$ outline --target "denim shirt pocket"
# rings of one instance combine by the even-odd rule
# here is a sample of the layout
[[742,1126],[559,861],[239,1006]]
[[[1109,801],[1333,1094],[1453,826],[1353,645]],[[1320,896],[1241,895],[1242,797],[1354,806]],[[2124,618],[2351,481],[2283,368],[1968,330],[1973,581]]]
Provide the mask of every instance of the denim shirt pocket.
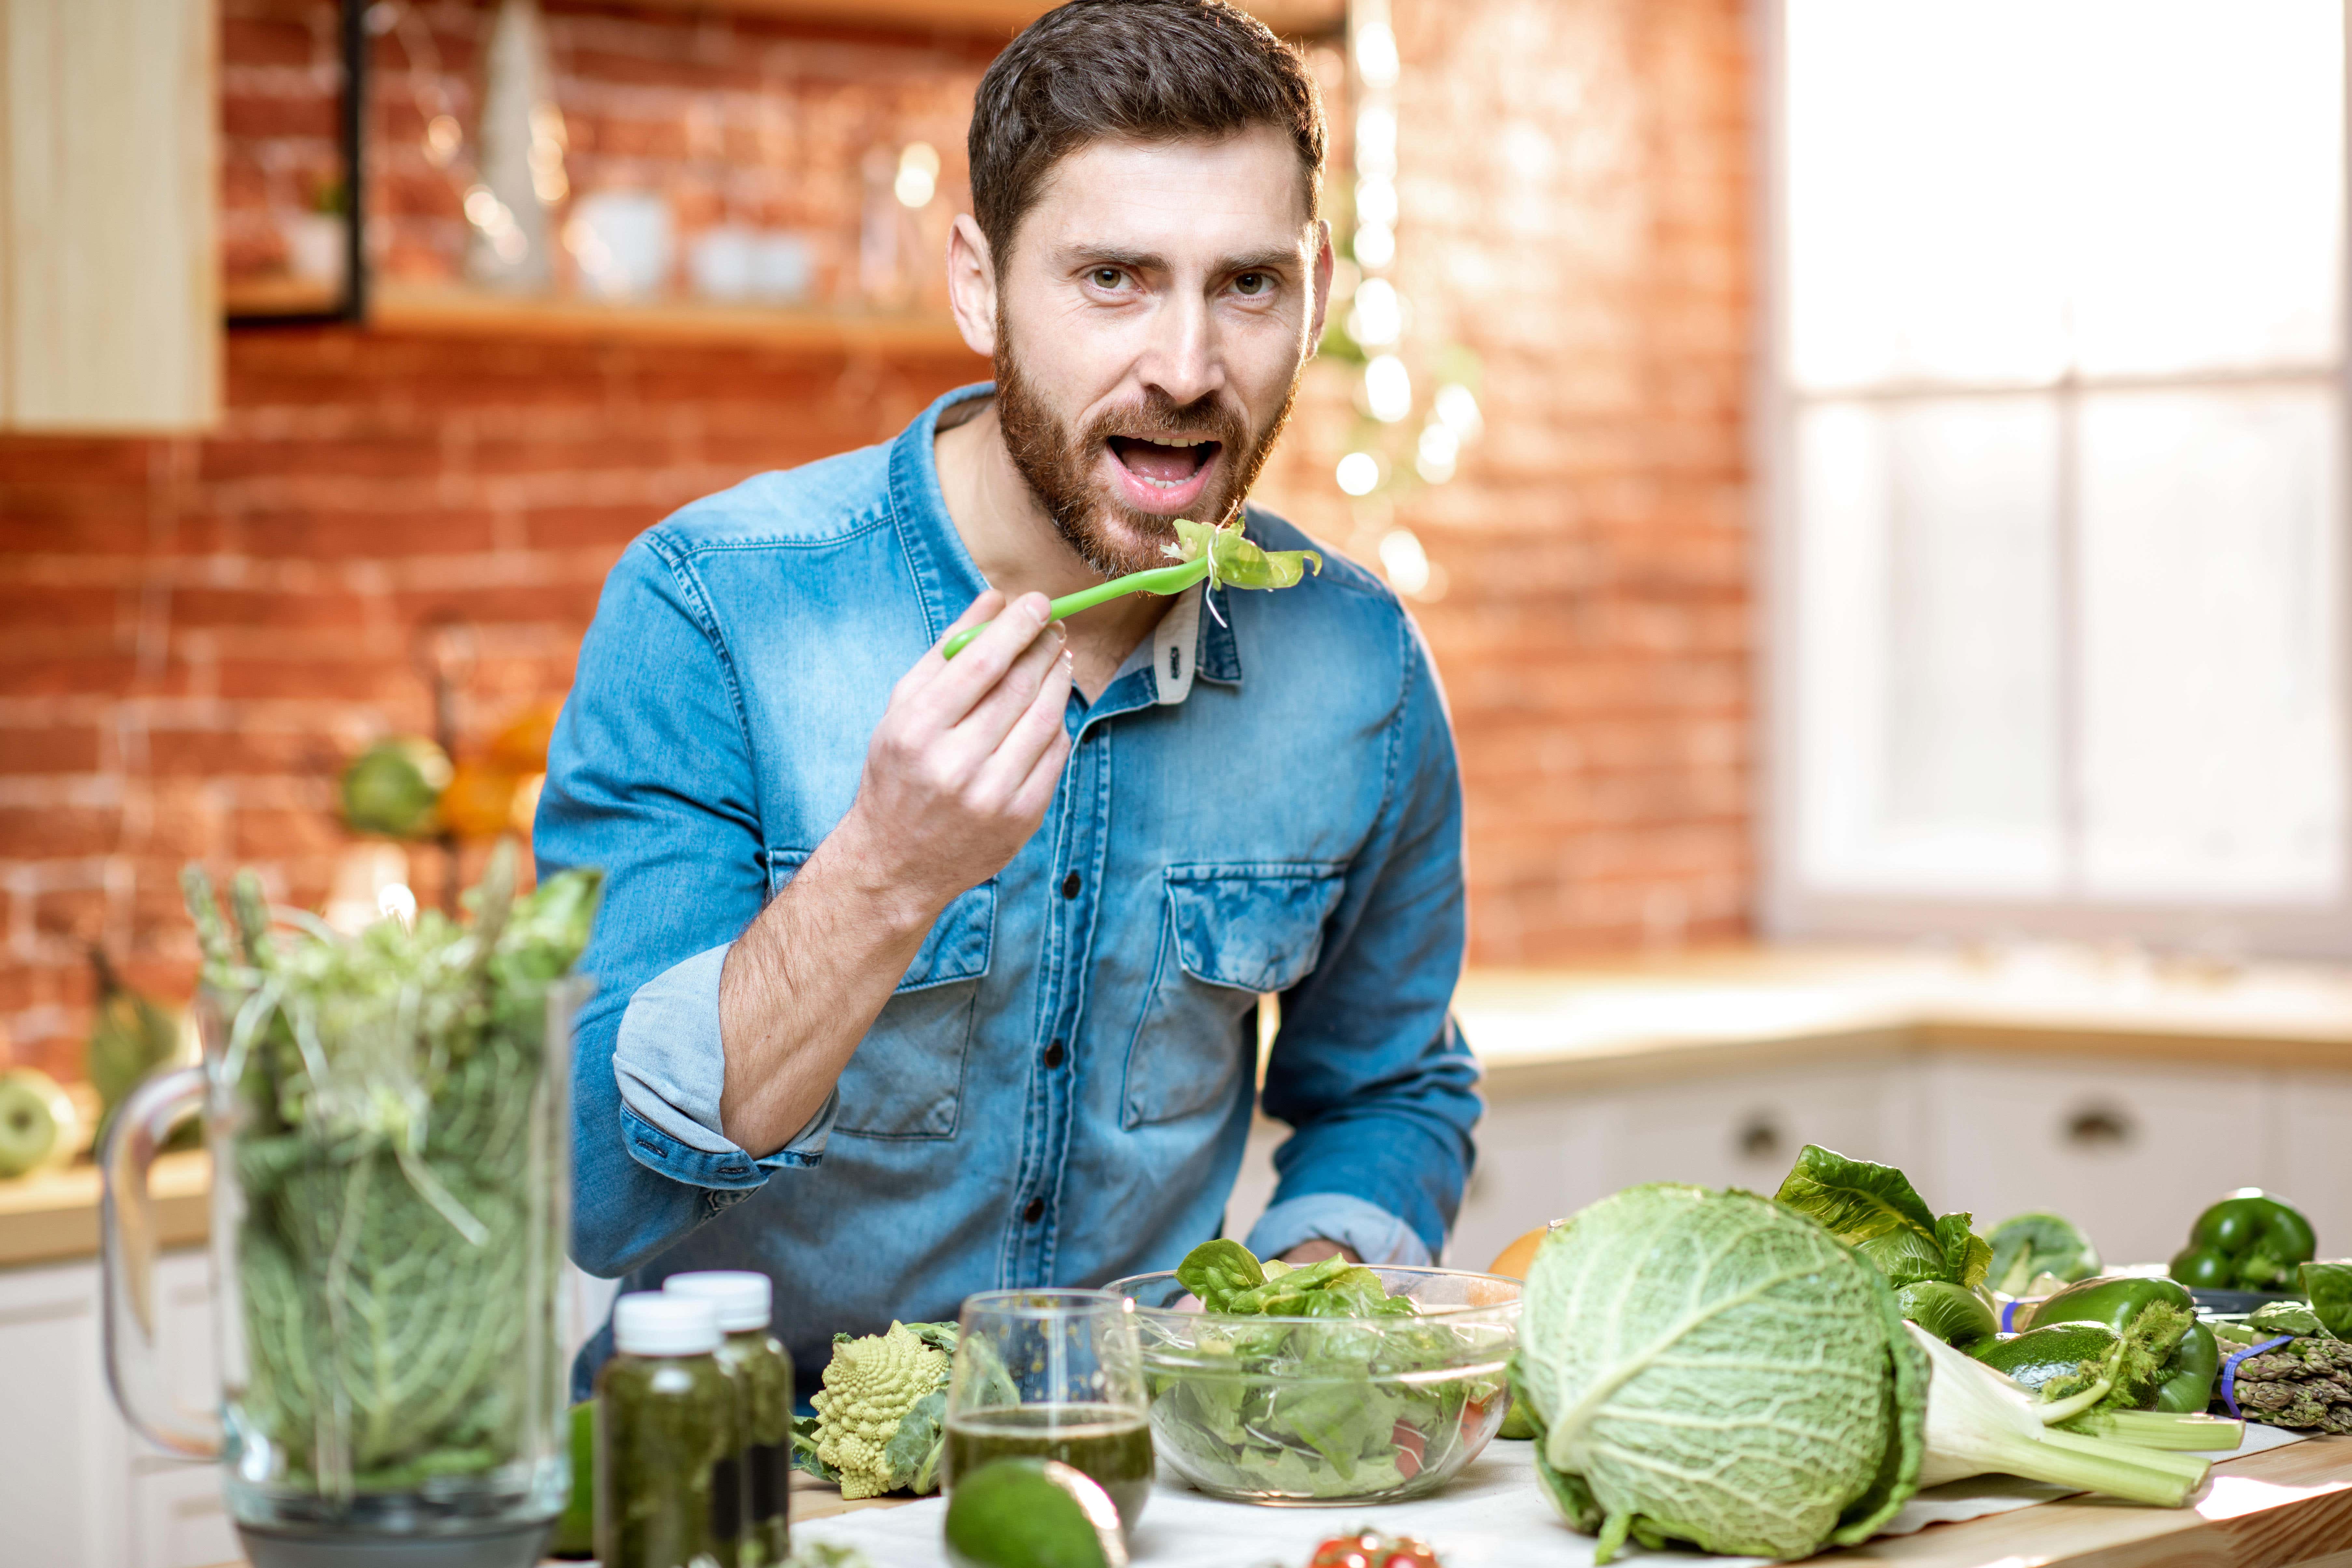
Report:
[[[838,1135],[887,1139],[944,1139],[953,1137],[959,1125],[965,1061],[975,1026],[979,989],[990,963],[996,899],[996,881],[992,879],[958,894],[939,917],[887,1002],[856,1049],[838,1080],[839,1111],[832,1131]],[[803,849],[771,849],[766,855],[772,890],[787,884],[811,853]]]
[[1122,1107],[1122,1125],[1131,1128],[1227,1108],[1254,1038],[1240,1026],[1258,994],[1286,990],[1310,973],[1320,955],[1323,925],[1344,889],[1342,868],[1319,862],[1171,866],[1165,870],[1165,910],[1152,979],[1129,1047]]

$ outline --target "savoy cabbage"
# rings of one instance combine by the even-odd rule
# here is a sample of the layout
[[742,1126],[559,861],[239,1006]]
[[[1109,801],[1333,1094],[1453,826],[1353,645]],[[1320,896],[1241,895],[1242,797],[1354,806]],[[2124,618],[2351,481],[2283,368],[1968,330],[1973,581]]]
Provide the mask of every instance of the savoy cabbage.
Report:
[[1546,1241],[1528,1274],[1513,1379],[1538,1429],[1538,1470],[1571,1526],[1599,1535],[1594,1562],[1606,1563],[1629,1537],[1652,1549],[1680,1541],[1714,1552],[1792,1559],[1868,1538],[1913,1494],[1922,1461],[1927,1368],[1881,1274],[1815,1223],[1757,1194],[1659,1184],[1630,1189],[1586,1208]]

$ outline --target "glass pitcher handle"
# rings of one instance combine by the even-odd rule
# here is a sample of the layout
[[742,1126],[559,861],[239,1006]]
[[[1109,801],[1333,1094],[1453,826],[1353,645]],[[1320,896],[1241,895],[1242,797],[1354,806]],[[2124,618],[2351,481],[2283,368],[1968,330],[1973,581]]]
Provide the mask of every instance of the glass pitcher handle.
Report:
[[170,1397],[157,1348],[158,1328],[153,1280],[158,1252],[157,1230],[148,1178],[152,1162],[177,1123],[201,1109],[207,1086],[204,1068],[190,1067],[158,1075],[141,1085],[120,1105],[101,1154],[103,1194],[101,1219],[106,1365],[111,1391],[125,1417],[142,1434],[169,1451],[192,1458],[215,1459],[221,1454],[221,1431],[217,1411],[188,1412]]

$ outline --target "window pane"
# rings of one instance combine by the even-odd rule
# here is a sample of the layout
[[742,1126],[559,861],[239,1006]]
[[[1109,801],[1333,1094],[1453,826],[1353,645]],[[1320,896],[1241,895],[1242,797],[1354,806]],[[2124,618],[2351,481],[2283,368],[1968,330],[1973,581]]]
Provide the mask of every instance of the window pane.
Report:
[[1822,886],[1920,892],[2049,892],[2060,873],[2054,498],[2057,493],[2057,416],[2049,398],[2031,395],[1884,405],[1826,404],[1802,412],[1797,426],[1801,841],[1804,875]]
[[2049,237],[2063,228],[2064,184],[2052,166],[2053,122],[2079,63],[2023,38],[2042,39],[2051,0],[1994,0],[1936,6],[1886,0],[1787,0],[1785,36],[1786,194],[1790,369],[1797,385],[1820,388],[1906,380],[2042,382],[2063,370],[2066,342],[2063,270],[2053,266]]
[[2342,844],[2336,521],[2339,501],[2333,433],[2343,415],[2335,391],[2308,389],[2109,394],[2085,399],[2081,420],[2085,886],[2098,897],[2263,899],[2329,898],[2338,889]]
[[2087,374],[2319,364],[2335,355],[2341,281],[2339,240],[2344,175],[2342,0],[2265,0],[2217,5],[2212,0],[2074,0],[2053,8],[2080,68],[2070,73],[2064,135],[2074,163],[2064,209],[2071,217],[2077,366]]
[[2343,173],[2341,0],[2273,0],[2231,6],[2203,0],[1989,0],[1931,6],[1914,0],[1787,0],[1785,43],[1786,195],[1790,376],[1799,387],[1824,389],[1901,382],[2036,384],[2073,368],[2089,375],[2315,364],[2335,354],[2338,331]]

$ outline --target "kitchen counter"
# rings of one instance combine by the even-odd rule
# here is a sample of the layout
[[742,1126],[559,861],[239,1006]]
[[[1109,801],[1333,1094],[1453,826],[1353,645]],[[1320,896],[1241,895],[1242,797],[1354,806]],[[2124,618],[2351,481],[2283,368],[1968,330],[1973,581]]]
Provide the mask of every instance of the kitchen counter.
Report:
[[[2168,1510],[2127,1506],[2088,1499],[2063,1500],[1835,1551],[1812,1560],[1827,1568],[1865,1563],[1900,1564],[1900,1568],[2280,1568],[2306,1563],[2352,1568],[2352,1437],[2323,1437],[2218,1463],[2201,1498],[2189,1509]],[[911,1500],[874,1500],[845,1504],[829,1486],[800,1489],[796,1477],[794,1521],[812,1521],[862,1508],[899,1506]],[[1329,1518],[1334,1530],[1349,1521],[1341,1510]],[[1529,1555],[1531,1562],[1559,1560],[1556,1552]],[[1706,1559],[1691,1555],[1676,1561],[1702,1564]]]
[[2225,1050],[2232,1063],[2285,1069],[2352,1071],[2352,967],[2158,962],[2136,950],[2031,947],[1967,950],[1744,946],[1561,969],[1469,971],[1455,994],[1465,1034],[1496,1086],[1588,1087],[1958,1047],[1987,1053],[2124,1058],[2146,1062],[2209,1063]]
[[[2157,960],[2138,951],[2017,945],[1998,950],[1740,946],[1548,970],[1471,970],[1457,991],[1457,1009],[1495,1100],[1862,1060],[1885,1060],[1952,1049],[2017,1058],[2119,1058],[2147,1065],[2229,1063],[2239,1067],[2352,1073],[2352,968]],[[0,1184],[0,1267],[93,1257],[97,1249],[98,1173],[88,1165]],[[154,1182],[164,1246],[192,1245],[205,1238],[206,1164],[201,1153],[159,1159]]]
[[[101,1180],[96,1165],[84,1163],[0,1183],[0,1268],[94,1258],[99,1250]],[[202,1245],[208,1234],[210,1159],[205,1152],[199,1151],[160,1155],[150,1173],[160,1247]]]

